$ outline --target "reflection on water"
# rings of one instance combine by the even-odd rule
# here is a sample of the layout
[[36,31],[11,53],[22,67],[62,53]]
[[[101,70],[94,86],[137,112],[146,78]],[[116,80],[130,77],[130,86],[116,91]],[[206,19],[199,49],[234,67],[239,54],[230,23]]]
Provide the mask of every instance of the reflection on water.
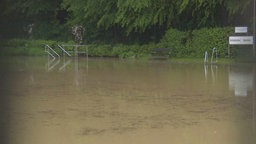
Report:
[[[205,79],[207,82],[208,78],[208,76],[209,70],[211,74],[211,80],[212,78],[213,82],[217,79],[218,69],[218,65],[213,64],[209,65],[208,64],[204,64]],[[209,69],[210,66],[210,70]]]
[[246,96],[248,95],[248,91],[253,91],[255,87],[255,76],[256,70],[255,72],[255,67],[248,66],[232,67],[231,65],[229,72],[229,81],[230,89],[234,90],[236,96]]
[[52,61],[45,58],[14,58],[5,62],[1,62],[0,69],[1,82],[6,81],[0,89],[7,105],[1,114],[7,118],[2,121],[9,144],[44,144],[48,143],[59,144],[68,144],[72,143],[79,144],[129,144],[133,143],[146,144],[154,144],[158,143],[165,144],[182,144],[186,143],[195,144],[254,144],[256,135],[255,116],[256,112],[255,87],[255,66],[249,65],[231,65],[180,64],[167,61],[140,61],[109,59],[63,59]]

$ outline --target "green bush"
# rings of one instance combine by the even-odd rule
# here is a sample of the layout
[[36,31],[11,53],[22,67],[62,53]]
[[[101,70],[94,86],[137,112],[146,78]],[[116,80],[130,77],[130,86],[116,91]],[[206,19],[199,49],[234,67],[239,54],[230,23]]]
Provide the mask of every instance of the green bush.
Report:
[[112,46],[110,45],[97,45],[93,44],[95,45],[88,45],[89,56],[95,56],[104,57],[108,57],[113,56],[112,51]]
[[186,50],[185,44],[186,42],[186,32],[182,32],[178,30],[172,28],[170,29],[169,29],[161,40],[159,44],[159,47],[169,48],[173,49],[172,50],[171,56],[177,57],[181,57],[185,55],[187,53]]
[[227,28],[204,28],[187,32],[183,32],[173,29],[169,29],[166,33],[164,37],[162,39],[159,44],[164,47],[168,47],[172,48],[172,56],[177,57],[195,57],[199,58],[204,56],[205,51],[211,52],[211,51],[214,47],[218,49],[218,53],[220,57],[225,57],[227,52],[228,42],[228,36],[232,34],[233,32],[233,28],[229,27],[225,27]]
[[[114,45],[106,44],[92,44],[85,47],[79,47],[79,50],[84,51],[88,48],[89,56],[109,57],[130,58],[147,58],[151,56],[151,53],[154,48],[172,48],[171,55],[172,57],[185,58],[185,57],[202,58],[204,55],[205,51],[208,51],[209,55],[214,47],[218,49],[218,53],[220,57],[225,57],[227,53],[228,41],[228,36],[233,33],[233,28],[229,27],[224,28],[204,28],[196,30],[184,32],[174,29],[169,29],[163,37],[159,43],[151,43],[142,45],[136,44],[130,45],[118,44]],[[74,44],[74,41],[65,42],[61,42],[49,40],[39,40],[14,39],[2,42],[1,43],[3,52],[0,54],[15,55],[45,55],[44,48],[45,44],[49,45],[53,48],[59,53],[61,53],[61,50],[57,48],[57,44],[64,43]],[[75,47],[65,47],[65,49],[69,51],[73,51]]]
[[119,44],[115,46],[114,45],[112,53],[113,55],[118,57],[121,58],[135,58],[138,53],[138,45],[125,45]]
[[[51,46],[57,46],[58,42],[57,41],[43,40],[36,40],[30,39],[32,40],[22,39],[13,39],[6,41],[2,43],[3,47],[1,49],[1,55],[10,55],[14,56],[19,55],[26,55],[30,56],[37,55],[43,55],[45,54],[44,50],[44,46],[47,44]],[[58,49],[55,50],[59,51]]]
[[119,44],[114,46],[112,50],[113,57],[114,56],[116,56],[120,58],[146,58],[150,57],[150,55],[153,49],[159,46],[155,45],[157,44],[151,43],[153,44],[141,45],[136,44],[132,45],[125,45]]
[[192,40],[187,43],[186,47],[187,47],[193,50],[194,54],[193,54],[190,56],[197,57],[203,57],[205,51],[211,52],[214,47],[217,48],[219,56],[221,57],[225,57],[227,53],[228,43],[228,38],[233,32],[233,28],[228,27],[226,28],[205,28],[197,30],[194,30],[192,33]]

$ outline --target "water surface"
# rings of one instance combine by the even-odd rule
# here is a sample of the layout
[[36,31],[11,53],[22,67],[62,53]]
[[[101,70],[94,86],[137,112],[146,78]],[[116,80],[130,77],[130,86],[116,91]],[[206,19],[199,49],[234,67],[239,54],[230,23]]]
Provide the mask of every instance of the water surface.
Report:
[[79,58],[52,60],[45,57],[17,57],[0,62],[1,98],[4,103],[1,107],[1,127],[4,131],[4,137],[7,144],[133,144],[154,144],[158,143],[165,144],[239,144],[256,144],[256,126],[255,65],[251,64],[213,65],[178,63],[173,63],[169,61],[141,61],[131,60]]

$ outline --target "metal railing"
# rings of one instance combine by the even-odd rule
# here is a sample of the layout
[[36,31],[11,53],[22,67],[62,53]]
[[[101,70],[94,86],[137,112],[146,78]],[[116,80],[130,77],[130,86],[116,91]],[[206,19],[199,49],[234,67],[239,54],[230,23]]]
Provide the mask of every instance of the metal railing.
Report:
[[[214,47],[212,50],[212,57],[211,57],[211,63],[217,63],[217,56],[218,56],[218,53],[217,53],[217,48]],[[214,59],[214,58],[216,58]],[[215,61],[214,61],[215,60]]]
[[208,63],[208,53],[209,52],[205,51],[204,62],[204,63]]
[[[55,59],[56,57],[55,58],[54,54],[59,57],[61,56],[54,50],[53,51],[53,47],[52,49],[49,45],[45,45],[45,52],[47,52],[51,57]],[[50,53],[52,52],[55,54]]]
[[[88,47],[86,47],[86,51],[78,51],[78,47],[82,47],[87,45],[66,45],[58,44],[57,46],[62,52],[62,56],[64,56],[64,54],[68,55],[70,57],[72,56],[69,51],[66,51],[64,47],[74,47],[74,56],[78,56],[78,54],[86,54],[86,55],[88,59]],[[45,47],[45,53],[46,51],[49,55],[50,56],[55,59],[57,57],[55,56],[60,57],[60,53],[59,55],[53,48],[46,44]]]
[[[218,59],[217,61],[218,57],[218,53],[217,48],[214,47],[212,50],[211,61],[211,65],[213,63],[217,63]],[[205,51],[204,59],[204,63],[208,63],[208,53],[209,52]]]
[[49,51],[44,51],[47,52],[49,55],[50,56],[54,59],[55,59],[55,56],[50,53]]
[[63,46],[58,44],[57,46],[61,49],[63,53],[65,53],[69,56],[71,57],[71,54],[66,51],[63,47]]
[[[73,48],[74,56],[78,56],[78,54],[86,54],[86,55],[88,59],[88,49],[87,45],[76,45],[78,44],[72,45],[70,45],[66,44],[68,45],[63,44],[61,45],[64,50],[64,47],[73,47],[74,49]],[[86,51],[80,51],[79,52],[78,47],[86,47]]]
[[54,59],[50,60],[48,60],[47,67],[47,71],[51,71],[52,70],[60,63],[60,59],[57,59],[57,61]]

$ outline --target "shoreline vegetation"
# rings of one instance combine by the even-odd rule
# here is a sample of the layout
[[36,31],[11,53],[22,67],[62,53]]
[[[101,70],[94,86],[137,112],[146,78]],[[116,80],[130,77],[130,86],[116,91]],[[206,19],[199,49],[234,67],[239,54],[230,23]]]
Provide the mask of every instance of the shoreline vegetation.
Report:
[[[115,57],[123,59],[150,59],[153,49],[171,49],[170,59],[203,59],[207,50],[210,59],[213,48],[217,50],[218,58],[223,59],[235,59],[238,57],[249,58],[256,62],[255,57],[252,59],[252,52],[249,46],[234,46],[228,52],[228,46],[229,36],[239,36],[244,34],[235,34],[235,27],[240,26],[248,28],[246,35],[253,35],[254,31],[253,17],[253,0],[247,0],[242,3],[240,1],[228,0],[207,1],[207,0],[194,1],[186,0],[161,1],[149,0],[138,1],[130,0],[123,1],[109,0],[111,1],[101,0],[92,1],[90,0],[78,0],[74,2],[70,0],[48,1],[33,2],[32,0],[18,1],[3,0],[0,11],[0,18],[4,20],[0,22],[1,33],[0,34],[0,56],[10,55],[13,56],[35,56],[46,55],[43,48],[46,44],[54,48],[59,44],[74,44],[73,37],[77,43],[87,45],[78,49],[84,52],[86,48],[90,57]],[[70,46],[67,51],[74,51]]]
[[[88,44],[84,47],[79,47],[79,51],[86,51],[87,47],[89,56],[94,57],[115,57],[123,59],[150,59],[153,49],[158,48],[171,48],[170,58],[179,61],[190,61],[194,59],[198,61],[197,59],[203,59],[206,51],[208,51],[210,57],[213,48],[218,48],[218,57],[224,61],[230,61],[228,58],[227,48],[228,46],[228,36],[233,33],[233,27],[225,27],[223,28],[204,28],[196,30],[190,31],[180,31],[176,29],[169,29],[166,33],[161,39],[158,43],[138,44],[107,43],[99,44],[92,43]],[[46,40],[34,39],[9,39],[7,40],[2,40],[1,43],[2,49],[1,55],[20,56],[39,56],[46,55],[44,48],[46,44],[52,47],[58,51],[57,44],[76,44],[72,41],[65,42],[63,41]],[[68,47],[67,51],[72,51],[75,49],[72,47]]]
[[[31,48],[25,47],[7,48],[6,46],[3,50],[5,51],[2,51],[0,56],[3,57],[7,56],[8,57],[24,57],[22,56],[37,57],[46,56],[47,54],[44,50],[44,45],[39,46],[41,47],[35,47]],[[170,61],[174,63],[204,63],[204,56],[200,57],[170,57],[167,59],[153,59],[156,60],[166,60]],[[97,55],[89,55],[89,57],[98,58],[114,58],[132,60],[153,60],[151,54],[141,54],[140,57],[136,57],[132,55],[133,54],[131,51],[130,55],[131,53],[130,57],[129,58],[127,54],[126,57],[111,56]],[[230,64],[235,62],[236,61],[232,58],[218,58],[218,64]],[[204,64],[210,64],[211,59],[209,57],[209,62]],[[99,49],[102,46],[98,46]],[[43,41],[41,40],[35,40],[38,41]]]
[[[232,34],[234,28],[230,27],[226,27],[222,28],[203,28],[198,30],[188,31],[180,31],[176,29],[169,29],[159,42],[154,42],[142,44],[134,43],[130,44],[116,43],[91,43],[87,44],[91,56],[117,56],[122,58],[137,57],[137,58],[144,57],[151,53],[152,50],[156,48],[172,48],[171,57],[178,57],[176,58],[185,57],[194,57],[198,58],[203,56],[205,51],[211,51],[215,46],[219,51],[220,57],[225,57],[227,53],[228,40],[228,36]],[[76,44],[72,41],[60,41],[54,40],[32,39],[25,39],[20,38],[14,39],[2,40],[1,45],[4,50],[7,54],[16,55],[40,55],[45,44],[52,46],[59,44]],[[80,49],[83,50],[83,48]]]

